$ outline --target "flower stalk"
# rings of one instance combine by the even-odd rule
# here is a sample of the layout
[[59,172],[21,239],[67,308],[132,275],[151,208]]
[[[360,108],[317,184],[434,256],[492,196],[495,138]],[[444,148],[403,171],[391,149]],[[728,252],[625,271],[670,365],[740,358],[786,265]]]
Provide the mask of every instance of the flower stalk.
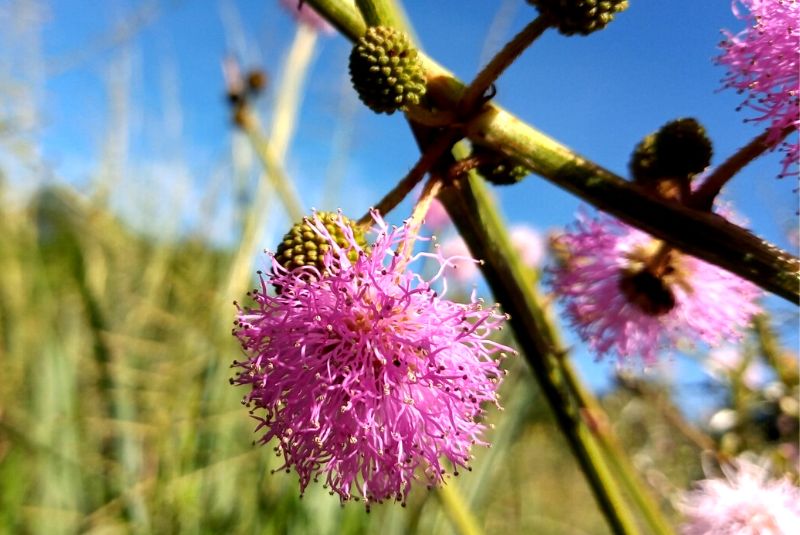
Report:
[[511,317],[510,321],[517,341],[536,378],[561,430],[586,477],[594,495],[613,532],[619,534],[638,533],[636,522],[623,498],[621,491],[566,386],[557,364],[557,345],[547,335],[546,323],[542,309],[538,305],[534,291],[515,255],[506,230],[490,201],[481,180],[473,174],[443,190],[439,196],[474,256],[484,259],[482,270],[496,298]]
[[726,183],[737,173],[748,164],[766,152],[774,148],[793,131],[795,127],[791,126],[784,129],[776,141],[770,142],[770,137],[774,137],[774,133],[770,129],[757,136],[746,145],[742,147],[716,168],[703,182],[691,198],[690,205],[701,210],[710,210],[714,201]]

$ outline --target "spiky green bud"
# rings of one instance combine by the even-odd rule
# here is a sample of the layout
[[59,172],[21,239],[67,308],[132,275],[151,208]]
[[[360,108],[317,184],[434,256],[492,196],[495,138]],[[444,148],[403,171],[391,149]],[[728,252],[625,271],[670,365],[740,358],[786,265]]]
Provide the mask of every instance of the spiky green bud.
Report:
[[486,180],[496,185],[512,185],[519,182],[532,172],[528,167],[518,160],[486,147],[477,145],[473,147],[472,154],[472,158],[478,163],[474,167]]
[[530,169],[518,161],[510,157],[506,157],[495,163],[489,164],[485,164],[478,166],[478,172],[488,181],[496,185],[512,185],[519,182],[532,172]]
[[552,19],[554,25],[563,35],[572,35],[576,34],[587,35],[595,31],[605,28],[613,19],[615,15],[628,7],[628,0],[527,0],[530,4],[535,5],[541,14]]
[[667,123],[656,132],[647,136],[637,145],[631,158],[630,169],[634,180],[640,183],[652,182],[665,178],[691,178],[705,169],[710,163],[713,152],[712,144],[703,127],[694,118],[681,118]]
[[404,110],[410,105],[417,105],[426,90],[426,81],[423,69],[416,50],[404,33],[389,27],[376,26],[368,28],[367,32],[355,44],[349,57],[349,67],[352,83],[362,101],[371,109],[377,113],[391,114],[398,110]]
[[[293,225],[291,229],[283,238],[277,249],[275,257],[282,266],[289,271],[302,266],[313,265],[322,273],[326,272],[323,262],[324,255],[331,247],[327,239],[322,237],[310,225],[307,217],[304,220]],[[357,242],[363,249],[367,248],[366,239],[363,229],[353,221],[346,217],[334,212],[317,212],[317,215],[329,233],[340,247],[347,248],[350,244],[338,222],[340,217],[345,225],[351,229]],[[355,260],[358,252],[352,249],[348,254],[351,260]]]

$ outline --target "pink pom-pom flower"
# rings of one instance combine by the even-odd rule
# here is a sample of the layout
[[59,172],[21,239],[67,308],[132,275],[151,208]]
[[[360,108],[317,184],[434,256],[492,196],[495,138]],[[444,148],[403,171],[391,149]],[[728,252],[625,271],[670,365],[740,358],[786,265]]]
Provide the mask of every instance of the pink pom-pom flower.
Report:
[[601,215],[593,218],[582,212],[578,216],[574,227],[555,239],[554,246],[556,257],[560,259],[557,266],[548,270],[548,280],[555,294],[564,302],[567,316],[579,335],[601,357],[615,353],[623,362],[638,358],[646,365],[654,364],[660,351],[673,349],[679,341],[702,341],[712,346],[739,340],[754,315],[762,310],[755,300],[763,293],[755,285],[715,266],[663,246],[662,242],[609,216]]
[[729,71],[723,81],[723,85],[747,96],[742,106],[754,110],[757,115],[750,121],[765,121],[769,123],[768,143],[777,143],[786,127],[794,127],[793,140],[785,142],[780,147],[785,154],[781,176],[796,175],[800,148],[797,138],[797,130],[800,124],[800,0],[734,0],[731,6],[736,17],[748,23],[749,27],[737,34],[725,33],[726,38],[721,45],[723,53],[716,58],[717,63],[726,67]]
[[[408,227],[390,228],[374,213],[378,234],[371,248],[360,247],[350,227],[340,218],[335,231],[347,237],[347,246],[340,246],[317,215],[307,221],[328,244],[323,273],[311,265],[287,271],[274,259],[270,275],[261,275],[261,287],[250,294],[256,306],[239,310],[235,331],[247,358],[233,365],[240,369],[232,383],[251,387],[244,400],[259,423],[262,445],[275,439],[275,449],[285,462],[281,468],[298,472],[301,493],[311,481],[320,479],[343,500],[363,498],[367,504],[393,499],[405,502],[415,479],[433,487],[444,480],[447,459],[455,468],[469,467],[471,446],[483,442],[485,403],[497,404],[497,389],[503,375],[497,357],[513,350],[489,339],[506,317],[473,296],[465,305],[444,299],[447,284],[442,275],[449,261],[439,253],[421,253],[410,258],[394,251],[408,239]],[[440,271],[428,281],[407,267],[422,256],[439,260]],[[270,285],[281,289],[273,295]]]
[[682,535],[785,535],[800,532],[800,489],[785,477],[781,479],[770,479],[768,469],[741,455],[730,464],[722,467],[725,478],[706,479],[696,484],[696,488],[683,496],[679,507],[686,518],[681,530]]

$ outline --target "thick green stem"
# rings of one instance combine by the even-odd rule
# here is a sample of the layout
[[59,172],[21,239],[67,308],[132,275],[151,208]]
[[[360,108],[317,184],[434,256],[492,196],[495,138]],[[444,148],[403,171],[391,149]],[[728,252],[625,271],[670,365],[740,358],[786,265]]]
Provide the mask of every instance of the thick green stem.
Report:
[[583,385],[568,359],[560,359],[561,371],[580,407],[586,412],[588,417],[594,424],[591,428],[597,441],[628,494],[632,498],[652,532],[658,535],[671,535],[673,532],[652,496],[642,485],[636,471],[611,430],[607,424],[605,414],[596,399]]
[[356,0],[356,5],[366,23],[370,26],[387,26],[404,30],[405,24],[400,12],[395,6],[393,0]]
[[[483,114],[472,121],[468,133],[473,142],[486,145],[518,159],[545,178],[596,206],[692,255],[722,267],[794,303],[800,303],[800,261],[790,254],[717,216],[654,198],[636,186],[582,157],[498,107],[490,103]],[[428,95],[442,109],[453,109],[458,103],[466,87],[448,71],[420,52],[428,77]],[[358,12],[345,2],[334,0],[306,0],[351,39],[361,36],[366,27]]]
[[510,315],[510,322],[518,342],[554,414],[556,421],[566,438],[613,532],[619,534],[638,534],[638,529],[619,488],[578,409],[558,369],[553,341],[548,338],[545,318],[537,303],[532,285],[515,255],[506,229],[490,202],[485,187],[480,178],[471,176],[443,190],[440,198],[474,256],[484,260],[482,270],[496,298]]

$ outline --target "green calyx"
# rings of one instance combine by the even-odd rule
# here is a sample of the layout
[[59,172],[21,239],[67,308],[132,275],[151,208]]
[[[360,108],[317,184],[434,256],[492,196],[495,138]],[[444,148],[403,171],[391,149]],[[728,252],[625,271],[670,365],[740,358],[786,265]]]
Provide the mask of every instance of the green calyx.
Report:
[[552,25],[565,35],[572,35],[577,34],[586,35],[605,28],[613,19],[615,15],[628,7],[628,0],[528,0],[529,3],[537,7],[541,15],[548,17],[553,20]]
[[476,159],[478,163],[475,167],[479,174],[488,181],[496,185],[512,185],[519,182],[531,173],[530,169],[518,160],[507,156],[482,146],[474,146],[472,153],[472,157]]
[[488,181],[496,185],[512,185],[518,183],[530,173],[530,169],[512,158],[506,157],[493,164],[485,164],[478,166],[477,170]]
[[695,175],[703,171],[710,163],[713,152],[711,141],[708,137],[704,128],[693,118],[683,118],[669,122],[657,131],[645,137],[635,148],[630,164],[631,174],[636,182],[645,184],[655,182],[665,178],[691,179]]
[[[325,253],[331,249],[331,245],[328,239],[320,235],[311,225],[311,218],[304,218],[304,220],[293,225],[289,232],[284,236],[277,249],[275,257],[284,268],[290,271],[302,266],[314,266],[323,274],[328,270],[323,262]],[[351,242],[347,237],[340,225],[340,221],[351,230],[356,242],[364,251],[367,247],[365,234],[362,228],[350,219],[335,212],[317,212],[317,216],[338,246],[344,249],[349,249],[348,258],[353,261],[357,258],[358,251],[351,247]]]
[[377,113],[391,114],[398,110],[406,110],[409,105],[419,104],[421,97],[426,93],[426,81],[423,69],[416,50],[405,34],[392,28],[381,26],[369,27],[367,31],[355,44],[349,57],[349,69],[352,82],[361,100],[371,109]]

